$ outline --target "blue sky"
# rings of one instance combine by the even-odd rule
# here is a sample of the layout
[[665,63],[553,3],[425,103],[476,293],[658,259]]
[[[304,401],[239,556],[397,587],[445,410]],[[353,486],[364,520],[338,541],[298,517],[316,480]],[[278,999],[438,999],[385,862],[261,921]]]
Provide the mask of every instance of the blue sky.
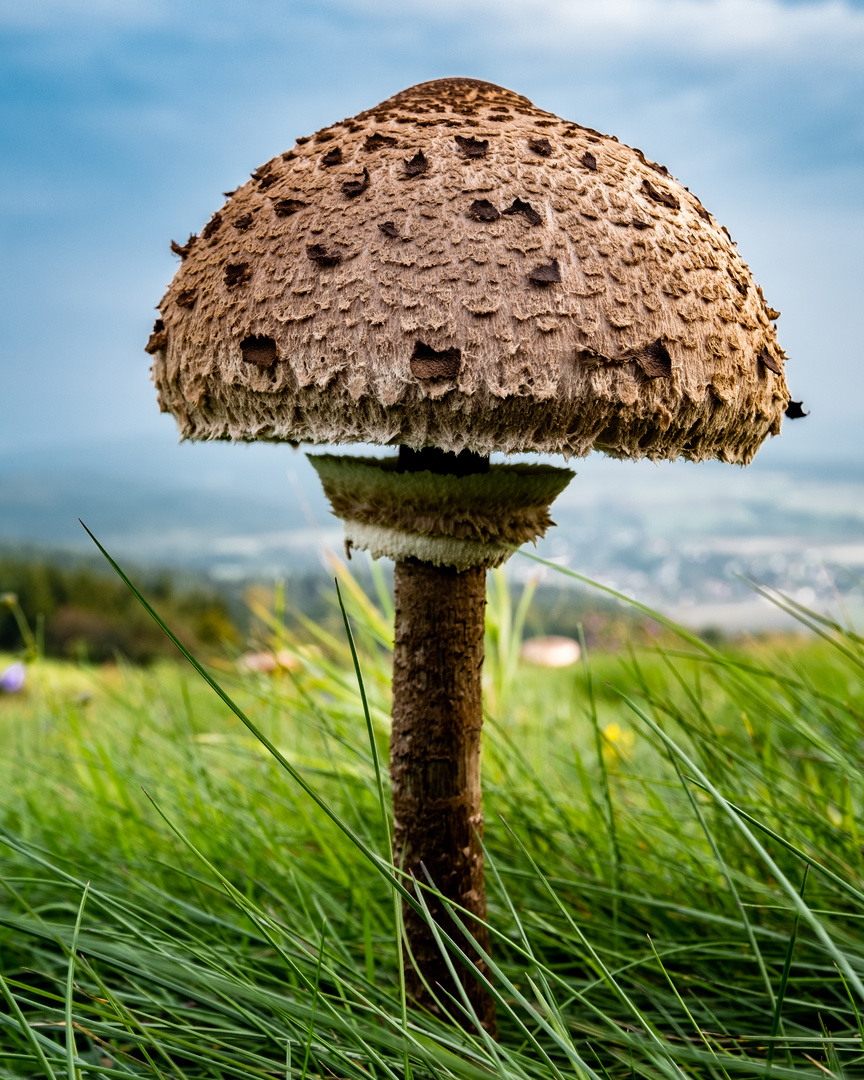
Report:
[[772,455],[864,455],[859,419],[864,391],[860,315],[864,294],[864,3],[841,0],[354,0],[319,3],[151,0],[0,0],[0,364],[2,368],[0,451],[40,444],[147,436],[174,441],[173,422],[158,415],[143,348],[159,298],[176,265],[168,243],[199,229],[229,190],[298,136],[374,104],[415,81],[461,74],[504,84],[569,119],[607,131],[662,162],[727,225],[773,307],[781,309],[780,339],[790,356],[789,384],[814,413],[787,429]]

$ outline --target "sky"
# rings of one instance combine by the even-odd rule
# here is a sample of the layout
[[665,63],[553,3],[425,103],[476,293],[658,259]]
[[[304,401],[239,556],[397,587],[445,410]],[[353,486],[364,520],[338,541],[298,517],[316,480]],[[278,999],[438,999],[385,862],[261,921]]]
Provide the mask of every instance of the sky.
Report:
[[728,227],[772,307],[780,309],[779,340],[789,354],[789,386],[812,416],[790,424],[765,452],[781,461],[810,456],[864,457],[859,418],[864,390],[860,321],[864,287],[864,0],[374,0],[318,0],[314,3],[267,0],[0,0],[0,452],[147,438],[176,442],[172,419],[158,415],[144,348],[158,302],[177,265],[168,242],[185,240],[259,164],[293,145],[295,138],[364,109],[416,82],[455,74],[485,79],[511,88],[561,116],[614,135],[666,165]]

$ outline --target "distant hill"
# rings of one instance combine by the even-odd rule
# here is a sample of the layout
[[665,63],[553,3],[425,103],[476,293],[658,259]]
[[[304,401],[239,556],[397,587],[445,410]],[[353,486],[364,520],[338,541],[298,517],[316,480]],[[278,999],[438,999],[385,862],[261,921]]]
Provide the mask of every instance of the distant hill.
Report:
[[302,456],[287,446],[176,445],[168,441],[142,440],[44,449],[26,455],[0,455],[0,540],[29,542],[77,550],[89,550],[93,547],[77,520],[81,518],[111,550],[142,563],[171,564],[209,570],[268,571],[287,562],[291,567],[317,565],[322,546],[339,541],[340,527],[330,515],[317,478]]
[[[772,611],[764,601],[755,601],[740,577],[753,577],[819,606],[842,599],[854,608],[862,602],[860,578],[864,571],[864,461],[792,461],[766,450],[748,470],[708,463],[701,465],[616,462],[596,456],[572,464],[578,474],[552,510],[558,525],[538,547],[538,553],[695,623],[772,622]],[[175,444],[170,438],[95,443],[0,455],[0,541],[84,552],[93,547],[76,520],[81,517],[113,553],[141,565],[175,566],[227,581],[316,571],[326,550],[342,551],[341,526],[332,516],[306,456],[282,445]],[[516,558],[509,565],[516,576],[534,573],[536,565]]]

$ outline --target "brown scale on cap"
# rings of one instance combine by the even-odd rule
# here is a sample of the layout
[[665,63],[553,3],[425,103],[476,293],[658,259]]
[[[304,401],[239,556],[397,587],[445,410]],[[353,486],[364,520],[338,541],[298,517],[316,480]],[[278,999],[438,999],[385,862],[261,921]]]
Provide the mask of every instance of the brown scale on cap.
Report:
[[680,209],[680,201],[676,196],[669,192],[664,190],[657,190],[647,178],[642,181],[642,190],[652,199],[656,202],[661,203],[674,210]]
[[270,337],[263,335],[248,335],[240,344],[242,358],[245,362],[264,368],[270,368],[278,359],[278,352],[275,341]]
[[[596,448],[618,456],[749,461],[768,433],[777,433],[789,400],[773,318],[735,246],[695,196],[643,154],[589,128],[561,120],[507,89],[470,79],[448,79],[414,86],[374,108],[317,133],[261,167],[211,219],[188,250],[160,307],[164,327],[151,342],[154,377],[165,409],[174,413],[186,438],[272,439],[318,443],[373,442],[480,452],[533,450],[582,455]],[[241,344],[252,336],[272,340],[276,358],[268,367],[245,360]],[[254,229],[231,228],[258,210]]]
[[413,158],[404,160],[404,171],[407,176],[411,177],[421,175],[427,171],[428,167],[428,160],[421,150],[416,153]]
[[155,320],[153,330],[145,347],[145,351],[151,355],[156,354],[161,350],[165,349],[168,341],[164,321],[160,319]]
[[499,219],[501,215],[494,205],[487,199],[478,199],[473,202],[468,209],[467,213],[469,217],[479,221],[494,221]]
[[182,259],[185,259],[191,251],[194,244],[197,240],[197,235],[191,233],[185,245],[181,245],[172,240],[170,244],[171,251]]
[[461,354],[459,349],[451,348],[437,351],[418,339],[415,344],[410,363],[412,373],[419,379],[427,380],[434,379],[453,379],[458,375],[461,363]]
[[562,281],[559,264],[557,259],[552,259],[548,264],[540,265],[532,269],[528,274],[529,280],[537,284],[542,285],[556,284]]
[[552,155],[553,149],[548,139],[544,138],[529,138],[528,143],[530,149],[535,153],[544,157],[548,157]]
[[342,187],[342,193],[349,197],[355,197],[363,193],[369,185],[370,178],[368,169],[364,167],[360,179],[356,180],[343,182]]
[[252,271],[250,264],[246,262],[229,263],[225,266],[223,276],[224,284],[230,289],[245,284],[250,280]]
[[457,135],[455,140],[460,151],[464,154],[466,158],[476,158],[485,157],[488,151],[489,144],[488,140],[479,140],[472,137],[468,138]]
[[783,370],[777,359],[774,358],[770,353],[767,348],[763,348],[759,355],[759,360],[770,370],[779,375],[783,375]]
[[511,215],[520,214],[531,225],[536,225],[542,222],[542,216],[527,202],[522,200],[517,197],[509,207],[501,212],[505,215]]
[[273,204],[273,208],[275,213],[280,216],[289,216],[297,212],[308,204],[298,199],[278,199]]
[[201,231],[201,239],[208,240],[214,236],[221,226],[222,220],[222,216],[220,212],[215,212]]
[[307,246],[306,252],[307,258],[323,266],[331,266],[341,261],[341,253],[332,249],[328,250],[324,245],[318,244]]
[[375,132],[367,138],[364,144],[364,149],[368,151],[373,151],[385,146],[395,146],[398,140],[392,136],[384,135],[378,132]]

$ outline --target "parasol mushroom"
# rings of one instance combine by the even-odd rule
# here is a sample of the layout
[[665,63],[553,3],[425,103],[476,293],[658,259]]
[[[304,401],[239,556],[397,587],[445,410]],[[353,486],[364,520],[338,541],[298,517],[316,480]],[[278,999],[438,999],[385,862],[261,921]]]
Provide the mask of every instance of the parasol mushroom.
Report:
[[[481,846],[480,744],[485,572],[551,525],[548,507],[573,474],[544,465],[489,465],[489,453],[534,451],[580,457],[595,449],[617,457],[749,462],[767,434],[777,434],[789,399],[771,311],[729,236],[696,197],[638,150],[549,113],[502,87],[470,79],[444,79],[412,87],[368,111],[323,129],[257,169],[195,237],[172,247],[182,260],[148,344],[162,409],[173,414],[185,439],[271,440],[317,444],[374,443],[399,447],[398,455],[381,460],[325,454],[311,458],[351,546],[394,559],[396,612],[391,759],[396,864],[420,877],[422,864],[440,892],[475,915],[473,933],[483,951],[489,947]],[[437,1009],[424,983],[456,991],[428,926],[406,906],[406,932],[413,957],[408,986],[418,1002]],[[467,970],[463,986],[487,1028],[494,1029],[494,1003]]]

